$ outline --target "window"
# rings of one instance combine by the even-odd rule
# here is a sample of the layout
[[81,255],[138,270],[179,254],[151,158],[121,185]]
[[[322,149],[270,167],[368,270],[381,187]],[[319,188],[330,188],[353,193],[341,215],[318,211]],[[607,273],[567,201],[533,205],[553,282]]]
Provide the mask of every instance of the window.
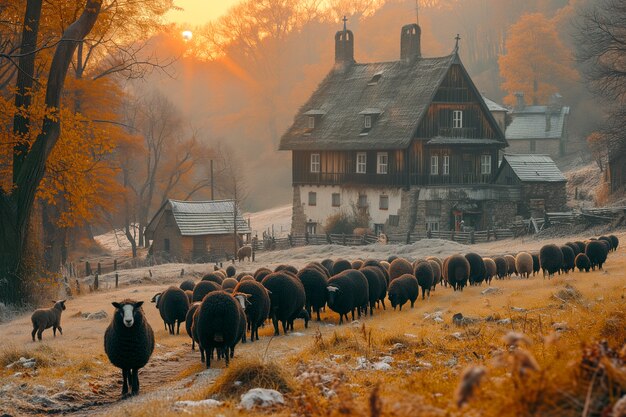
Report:
[[372,125],[372,116],[370,115],[365,115],[364,118],[364,128],[366,129],[370,129]]
[[310,167],[311,173],[319,173],[320,171],[320,154],[314,154],[316,153],[312,154],[311,155]]
[[332,207],[339,207],[340,205],[340,194],[338,193],[332,193]]
[[316,206],[316,192],[309,192],[308,195],[308,205],[311,206]]
[[356,173],[361,174],[365,174],[366,172],[366,153],[364,152],[357,153]]
[[453,128],[462,128],[463,126],[463,111],[459,110],[455,110],[454,112],[453,110]]
[[377,155],[377,174],[387,174],[388,172],[388,154],[385,152],[379,152]]
[[316,233],[316,231],[317,223],[307,223],[306,227],[307,233],[307,234],[311,235],[315,235]]
[[485,175],[491,173],[491,155],[481,155],[481,174]]
[[170,239],[166,238],[165,240],[164,238],[164,251],[166,252],[170,252]]
[[431,232],[438,232],[439,230],[439,222],[437,221],[428,221],[427,224],[427,230]]
[[438,157],[437,155],[433,155],[432,157],[431,155],[431,169],[430,171],[431,175],[438,175],[439,171],[438,170]]
[[384,232],[384,224],[374,224],[374,234],[377,236]]
[[357,204],[358,208],[367,208],[368,204],[367,203],[367,195],[363,194],[359,194],[358,198],[358,202]]
[[379,202],[379,209],[382,210],[388,210],[389,206],[389,196],[387,195],[380,195]]
[[449,175],[450,163],[450,159],[449,155],[444,155],[443,158],[443,175]]
[[426,216],[440,217],[441,215],[441,201],[426,201]]
[[314,129],[315,127],[315,116],[308,116],[308,128],[310,129]]
[[396,226],[396,228],[399,224],[399,215],[389,215],[389,217],[388,222],[389,226]]

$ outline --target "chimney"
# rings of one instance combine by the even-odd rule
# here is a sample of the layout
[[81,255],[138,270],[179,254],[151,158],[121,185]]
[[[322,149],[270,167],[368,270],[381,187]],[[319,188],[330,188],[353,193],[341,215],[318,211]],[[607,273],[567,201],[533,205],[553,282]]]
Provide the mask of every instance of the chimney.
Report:
[[551,129],[551,112],[549,108],[546,109],[545,118],[546,123],[545,130],[547,132],[549,132]]
[[354,36],[351,30],[347,30],[346,26],[347,18],[344,16],[343,20],[344,24],[343,30],[337,32],[335,36],[335,64],[341,66],[347,66],[354,63]]
[[515,92],[514,95],[516,99],[516,104],[514,110],[520,111],[518,110],[523,110],[525,107],[524,93],[522,92]]
[[421,57],[421,27],[417,24],[413,23],[402,27],[401,32],[401,60],[406,61],[411,61],[417,58]]

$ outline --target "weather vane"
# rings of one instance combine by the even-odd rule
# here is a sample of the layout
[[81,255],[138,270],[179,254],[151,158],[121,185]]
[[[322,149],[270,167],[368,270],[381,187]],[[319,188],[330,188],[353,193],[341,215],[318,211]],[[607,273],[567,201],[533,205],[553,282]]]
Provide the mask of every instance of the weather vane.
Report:
[[455,38],[455,52],[458,52],[459,46],[459,42],[461,38],[459,34],[457,34]]

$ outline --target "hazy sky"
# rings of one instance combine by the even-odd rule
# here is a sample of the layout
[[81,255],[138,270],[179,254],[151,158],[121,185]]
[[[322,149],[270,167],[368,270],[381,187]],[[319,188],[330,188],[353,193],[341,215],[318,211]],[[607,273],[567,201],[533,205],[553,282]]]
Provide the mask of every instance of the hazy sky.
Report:
[[191,25],[198,25],[203,24],[225,13],[232,6],[239,2],[239,0],[175,0],[176,5],[184,9],[183,11],[174,11],[170,12],[168,17],[172,22],[181,23],[188,23]]

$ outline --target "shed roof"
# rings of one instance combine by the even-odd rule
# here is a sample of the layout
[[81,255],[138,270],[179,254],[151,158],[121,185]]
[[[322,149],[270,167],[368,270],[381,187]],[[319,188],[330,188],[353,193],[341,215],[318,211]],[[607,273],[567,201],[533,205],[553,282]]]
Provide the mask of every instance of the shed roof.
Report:
[[[408,147],[416,130],[422,116],[427,110],[438,87],[453,63],[460,63],[456,54],[446,56],[435,58],[421,58],[411,62],[400,61],[362,64],[356,63],[346,67],[335,67],[321,83],[305,105],[300,109],[294,120],[293,124],[281,138],[280,150],[302,150],[399,149]],[[313,131],[309,130],[305,114],[313,109],[325,111],[325,115]],[[367,135],[361,135],[363,128],[363,114],[380,114]],[[375,84],[369,83],[376,74],[381,76]]]
[[[158,211],[148,225],[146,233],[153,233],[155,228],[158,224],[161,217],[167,209],[171,209],[173,216],[182,236],[222,235],[234,233],[234,200],[186,201],[182,201],[169,199]],[[241,234],[251,233],[251,228],[238,211],[237,216],[237,232]]]
[[519,179],[523,182],[565,182],[566,179],[554,161],[549,156],[545,155],[513,154],[504,154],[500,170],[496,176],[497,177],[505,164],[508,164]]
[[[506,130],[506,140],[531,139],[558,139],[562,138],[566,130],[566,119],[569,114],[569,107],[565,106],[556,111],[551,110],[549,106],[529,106],[511,113],[513,118]],[[550,124],[549,129],[546,129],[547,125],[546,118],[550,116]]]

